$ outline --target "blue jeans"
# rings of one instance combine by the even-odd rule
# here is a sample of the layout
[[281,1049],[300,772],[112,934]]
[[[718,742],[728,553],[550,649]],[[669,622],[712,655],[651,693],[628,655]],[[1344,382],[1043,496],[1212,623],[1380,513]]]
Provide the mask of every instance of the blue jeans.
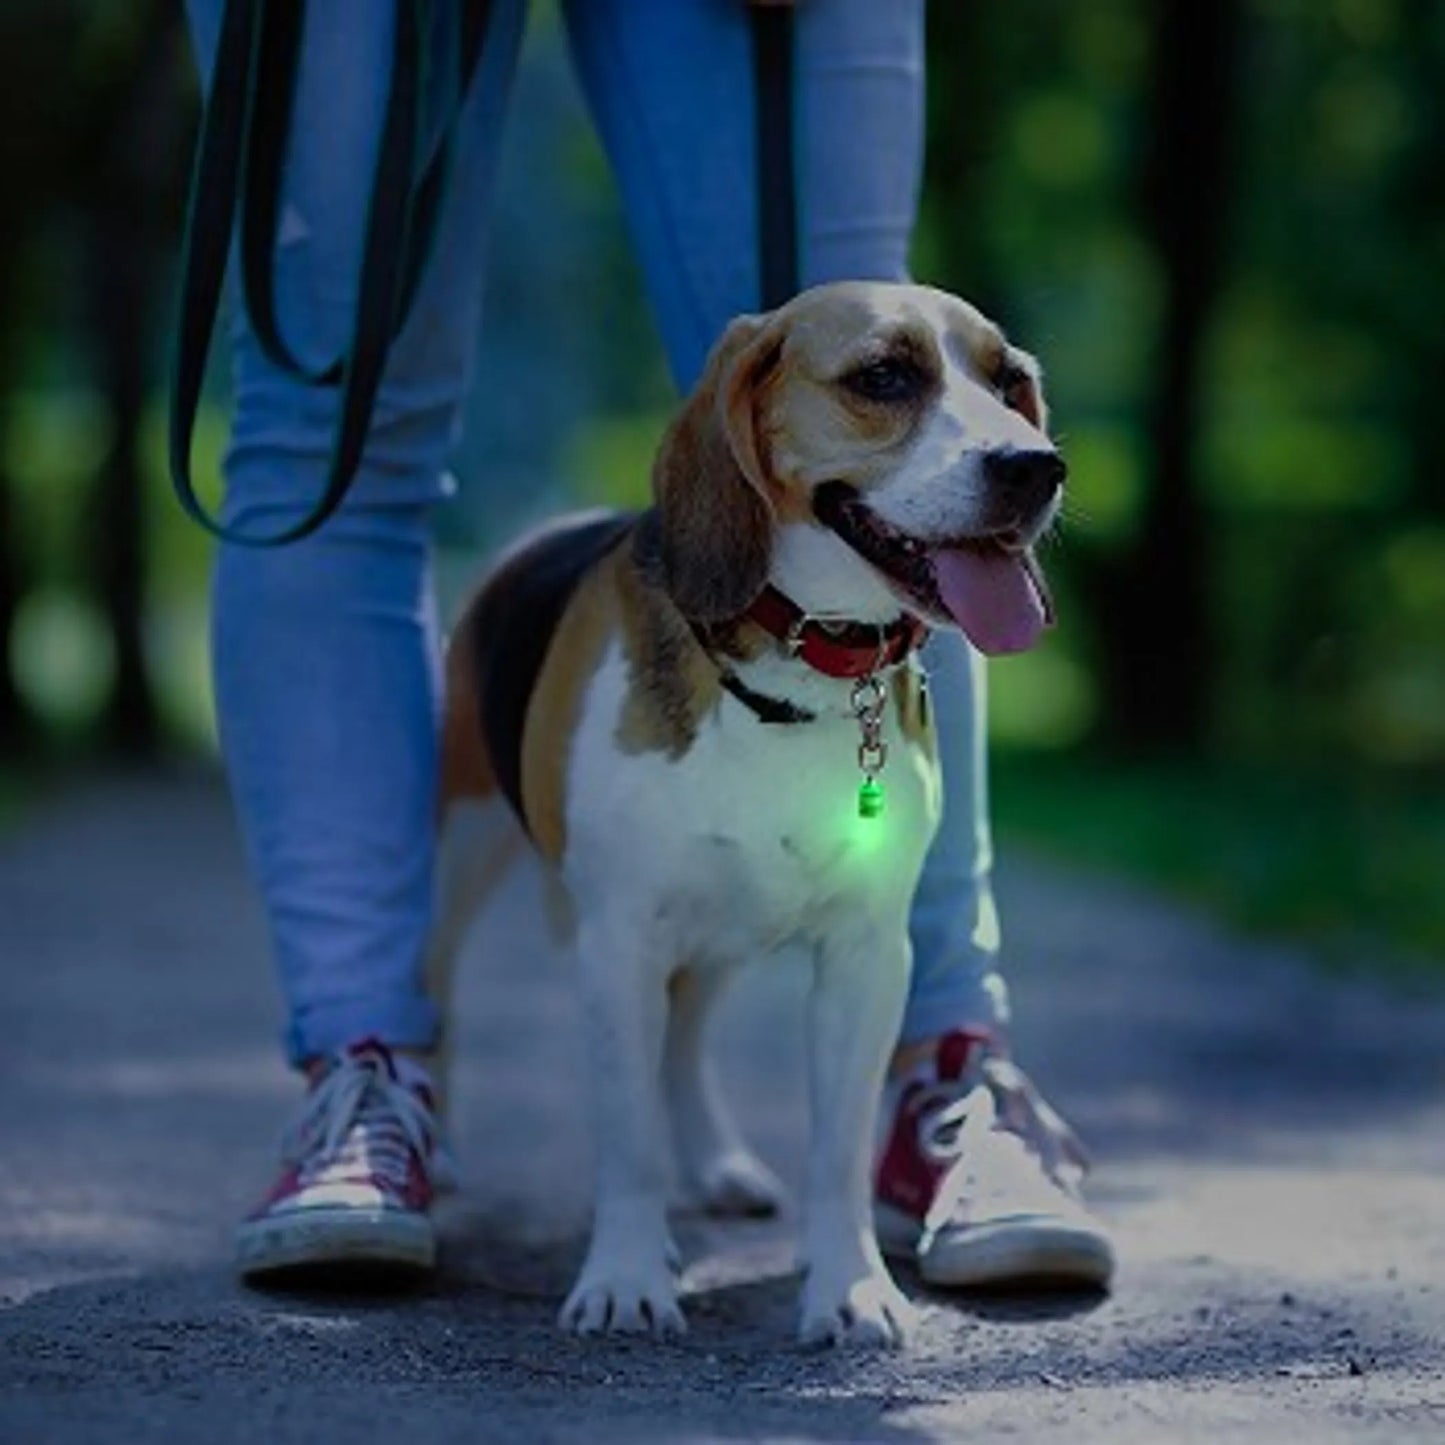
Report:
[[[213,654],[222,743],[252,871],[261,888],[289,1016],[287,1052],[298,1062],[365,1035],[424,1049],[436,1040],[439,1013],[424,991],[422,962],[431,916],[439,684],[438,631],[430,577],[430,511],[446,494],[445,472],[479,321],[485,228],[501,125],[525,19],[525,0],[495,0],[487,50],[462,118],[456,171],[431,265],[382,385],[364,463],[346,506],[318,536],[279,551],[221,548],[214,576]],[[689,389],[727,319],[758,306],[753,183],[753,84],[747,15],[741,0],[568,0],[564,13],[576,66],[623,197],[676,384]],[[923,0],[809,0],[797,9],[801,267],[804,281],[903,278],[921,168],[923,119]],[[391,6],[311,0],[278,245],[278,306],[291,344],[316,363],[336,352],[348,334],[376,136],[391,64]],[[920,1040],[959,1024],[1002,1028],[1007,1005],[998,973],[985,794],[981,662],[951,635],[929,645],[946,781],[945,819],[916,896],[912,922],[915,964],[903,1040]],[[223,515],[252,529],[294,517],[318,491],[328,460],[336,393],[299,384],[266,361],[238,308],[232,335],[236,400]],[[222,0],[190,0],[192,29],[207,74],[216,41]]]

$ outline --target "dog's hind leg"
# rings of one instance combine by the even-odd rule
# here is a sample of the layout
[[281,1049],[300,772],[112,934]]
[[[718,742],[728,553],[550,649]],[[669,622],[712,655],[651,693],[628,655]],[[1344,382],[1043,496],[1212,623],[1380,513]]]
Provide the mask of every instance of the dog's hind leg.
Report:
[[699,1203],[707,1212],[720,1215],[767,1216],[780,1211],[787,1194],[779,1179],[746,1144],[718,1086],[706,1044],[706,1029],[711,1010],[733,976],[733,970],[685,968],[673,975],[669,987],[671,1007],[663,1063],[664,1085],[681,1181],[690,1202]]
[[470,647],[454,639],[447,653],[445,714],[440,744],[440,770],[436,843],[434,912],[425,965],[425,986],[441,1021],[439,1042],[430,1060],[438,1095],[438,1112],[445,1116],[453,1042],[451,1003],[457,959],[469,929],[482,904],[524,842],[523,834],[498,790],[479,717],[479,700]]
[[485,802],[470,797],[452,801],[440,825],[436,863],[436,905],[425,965],[426,990],[442,1021],[438,1044],[431,1057],[431,1069],[438,1093],[438,1111],[444,1118],[449,1092],[454,1036],[451,1005],[458,957],[477,913],[525,842],[522,832],[505,804],[497,797]]

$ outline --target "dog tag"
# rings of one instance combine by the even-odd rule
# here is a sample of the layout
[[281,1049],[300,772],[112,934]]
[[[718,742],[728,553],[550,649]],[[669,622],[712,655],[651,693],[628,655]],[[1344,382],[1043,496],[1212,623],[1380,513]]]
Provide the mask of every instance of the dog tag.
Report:
[[882,814],[884,806],[884,791],[880,782],[874,778],[864,778],[860,784],[858,795],[858,813],[861,818],[875,818]]

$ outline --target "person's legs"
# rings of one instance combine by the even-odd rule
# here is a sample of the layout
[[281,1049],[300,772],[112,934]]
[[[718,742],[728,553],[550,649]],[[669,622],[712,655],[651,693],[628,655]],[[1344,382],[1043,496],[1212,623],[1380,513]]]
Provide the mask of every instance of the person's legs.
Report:
[[986,663],[962,637],[938,633],[924,650],[943,772],[943,818],[914,895],[911,917],[914,968],[900,1039],[900,1060],[961,1024],[1001,1038],[1010,1018],[1006,985],[996,966],[1001,938],[990,879],[993,859],[987,781]]
[[[347,505],[317,536],[279,550],[221,546],[214,577],[214,670],[222,743],[251,864],[263,896],[289,1015],[287,1053],[298,1063],[370,1034],[392,1045],[426,1048],[438,1023],[422,991],[421,962],[430,913],[437,704],[436,627],[429,583],[429,507],[447,493],[446,466],[477,328],[484,221],[501,115],[521,33],[523,0],[497,2],[481,74],[464,112],[455,173],[431,264],[408,323],[392,349],[362,467]],[[278,311],[287,340],[312,364],[339,352],[349,336],[378,127],[392,67],[391,7],[357,10],[345,0],[314,0],[309,8],[277,248]],[[249,530],[304,512],[321,488],[329,460],[339,392],[301,383],[268,361],[237,304],[232,330],[235,412],[225,474],[224,517]],[[192,0],[191,15],[204,75],[209,73],[221,0]]]
[[[525,0],[496,0],[481,73],[462,115],[453,187],[442,214],[437,244],[410,319],[390,355],[362,465],[347,505],[312,539],[276,550],[221,546],[214,575],[213,661],[221,740],[250,866],[263,898],[287,1012],[286,1052],[296,1065],[340,1057],[344,1067],[386,1072],[392,1084],[416,1081],[389,1051],[430,1049],[440,1025],[422,978],[431,909],[438,697],[437,632],[429,578],[429,508],[448,491],[445,469],[479,318],[484,221],[503,108],[522,30]],[[313,366],[340,352],[349,337],[378,131],[392,68],[391,6],[357,8],[343,0],[316,0],[309,6],[277,243],[277,308],[287,341]],[[224,518],[248,530],[270,530],[305,511],[323,486],[339,392],[301,383],[268,361],[237,303],[231,333],[236,406],[225,470]],[[380,1157],[401,1157],[417,1139],[391,1128],[410,1106],[378,1084],[371,1094],[326,1093],[357,1108],[372,1133],[338,1163],[293,1158],[281,1204],[303,1203],[296,1181],[323,1192],[333,1215],[356,1204],[386,1214]],[[252,1221],[243,1227],[242,1262],[247,1269],[300,1261],[312,1242]],[[190,0],[191,23],[203,75],[209,77],[222,0]],[[409,1163],[393,1195],[419,1200]],[[367,1253],[367,1239],[349,1235],[342,1249]],[[381,1049],[347,1050],[361,1040],[374,1040]]]
[[[915,1253],[925,1274],[937,1283],[998,1282],[1049,1273],[1089,1284],[1107,1278],[1113,1262],[1106,1235],[1076,1206],[1067,1129],[1002,1057],[1008,1000],[996,966],[998,927],[989,882],[991,860],[986,799],[982,665],[961,638],[940,636],[929,655],[945,780],[945,808],[941,832],[926,861],[910,921],[915,960],[878,1180],[880,1217],[891,1208],[905,1226],[893,1246]],[[684,391],[695,383],[711,345],[733,314],[758,309],[753,75],[747,7],[738,0],[567,0],[566,10],[579,71],[620,184],[674,376]],[[805,286],[838,279],[902,280],[922,174],[924,0],[809,0],[797,7],[797,124],[801,277]],[[952,1103],[967,1098],[973,1120],[971,1155],[945,1164],[933,1126]],[[965,1187],[981,1175],[987,1182],[985,1209]]]

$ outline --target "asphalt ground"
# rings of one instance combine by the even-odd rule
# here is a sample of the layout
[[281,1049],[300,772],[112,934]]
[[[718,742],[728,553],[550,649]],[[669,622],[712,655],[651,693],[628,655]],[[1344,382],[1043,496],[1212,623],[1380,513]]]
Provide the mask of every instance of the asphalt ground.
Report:
[[[260,1294],[230,1276],[229,1229],[268,1179],[276,1135],[299,1090],[279,1061],[277,1005],[258,910],[246,884],[224,796],[210,779],[100,782],[51,804],[0,848],[0,1442],[267,1442],[780,1440],[1149,1442],[1234,1437],[1251,1441],[1440,1441],[1445,1428],[1445,1001],[1330,975],[1293,947],[1249,941],[1152,896],[1006,855],[1000,885],[1021,1062],[1079,1127],[1098,1159],[1091,1198],[1116,1230],[1123,1268],[1111,1297],[945,1298],[903,1280],[923,1308],[921,1325],[904,1351],[872,1355],[804,1351],[794,1343],[793,1219],[719,1226],[682,1218],[689,1336],[677,1343],[575,1341],[554,1329],[554,1313],[581,1251],[590,1174],[586,1077],[568,966],[544,940],[536,876],[524,868],[474,934],[459,998],[458,1138],[468,1189],[447,1211],[444,1269],[422,1289]],[[719,1031],[727,1078],[755,1144],[792,1181],[803,1135],[799,970],[780,965],[740,990]]]

